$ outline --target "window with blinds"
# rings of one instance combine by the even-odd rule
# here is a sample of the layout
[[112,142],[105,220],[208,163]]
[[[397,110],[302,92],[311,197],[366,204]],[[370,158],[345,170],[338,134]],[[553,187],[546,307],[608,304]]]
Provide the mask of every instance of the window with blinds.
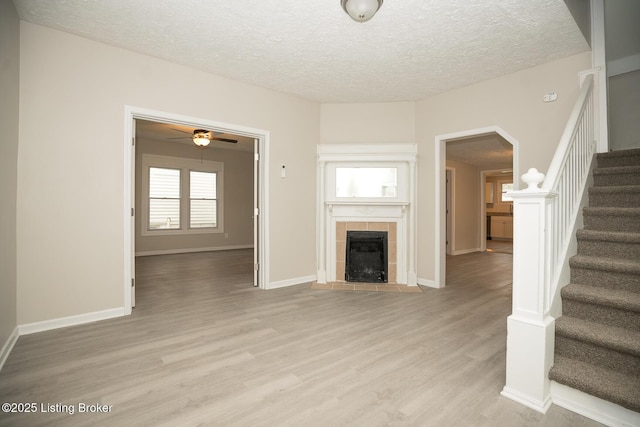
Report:
[[143,154],[142,161],[141,192],[141,235],[158,235],[223,233],[223,211],[224,166],[222,162],[191,159],[147,154]]
[[194,171],[190,171],[190,228],[203,228],[216,227],[217,212],[216,181],[216,173]]
[[167,229],[180,229],[180,169],[174,169],[151,167],[149,169],[149,217],[148,230]]

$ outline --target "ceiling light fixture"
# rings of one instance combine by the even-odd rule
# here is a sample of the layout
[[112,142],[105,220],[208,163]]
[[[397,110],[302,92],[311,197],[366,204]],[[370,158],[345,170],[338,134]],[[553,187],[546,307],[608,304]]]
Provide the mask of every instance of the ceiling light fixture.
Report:
[[369,20],[373,17],[383,4],[383,0],[341,0],[341,6],[352,19],[358,22],[365,22]]
[[199,147],[203,148],[209,145],[211,141],[209,137],[209,132],[205,130],[200,129],[196,129],[193,133],[193,142]]

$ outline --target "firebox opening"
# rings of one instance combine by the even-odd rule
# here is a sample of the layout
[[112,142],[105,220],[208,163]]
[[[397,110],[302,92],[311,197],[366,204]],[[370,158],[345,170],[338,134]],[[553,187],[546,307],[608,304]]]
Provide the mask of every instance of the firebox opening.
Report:
[[388,257],[387,252],[388,240],[386,231],[347,231],[346,238],[346,250],[345,281],[351,282],[388,283]]

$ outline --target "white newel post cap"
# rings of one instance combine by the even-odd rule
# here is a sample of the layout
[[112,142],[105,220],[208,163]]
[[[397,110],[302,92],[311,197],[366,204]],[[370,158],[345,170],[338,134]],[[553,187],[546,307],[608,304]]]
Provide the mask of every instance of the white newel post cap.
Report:
[[521,178],[528,186],[525,191],[539,190],[539,185],[543,182],[545,175],[537,170],[536,168],[530,168]]

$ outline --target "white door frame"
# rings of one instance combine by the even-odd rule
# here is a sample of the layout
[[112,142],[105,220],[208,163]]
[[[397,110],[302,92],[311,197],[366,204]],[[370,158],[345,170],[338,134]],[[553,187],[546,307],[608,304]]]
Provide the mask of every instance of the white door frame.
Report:
[[259,195],[258,236],[258,245],[253,249],[258,251],[259,266],[258,275],[258,282],[261,289],[269,289],[269,254],[265,249],[269,247],[269,221],[268,192],[269,188],[268,173],[269,135],[268,131],[227,123],[220,122],[131,106],[125,106],[124,123],[124,195],[123,199],[124,213],[124,315],[132,314],[132,296],[131,287],[133,276],[132,264],[134,259],[133,244],[135,240],[135,228],[131,219],[133,198],[135,193],[135,148],[133,144],[135,133],[134,121],[138,119],[177,124],[207,129],[249,137],[258,140],[258,147],[260,155],[259,186],[257,190]]
[[[445,216],[447,219],[446,223],[445,244],[445,251],[447,255],[449,255],[455,252],[455,223],[454,219],[455,209],[455,168],[445,167],[445,173],[448,177],[445,188]],[[448,246],[446,245],[448,240]]]
[[435,242],[434,261],[435,265],[434,274],[434,288],[441,288],[445,286],[446,280],[446,221],[444,220],[446,213],[446,181],[445,177],[446,165],[446,141],[495,133],[499,135],[513,146],[514,191],[518,189],[518,183],[519,171],[518,167],[519,161],[519,142],[498,126],[488,126],[490,127],[480,128],[435,136],[435,145],[434,143],[435,157],[435,213],[434,230]]

